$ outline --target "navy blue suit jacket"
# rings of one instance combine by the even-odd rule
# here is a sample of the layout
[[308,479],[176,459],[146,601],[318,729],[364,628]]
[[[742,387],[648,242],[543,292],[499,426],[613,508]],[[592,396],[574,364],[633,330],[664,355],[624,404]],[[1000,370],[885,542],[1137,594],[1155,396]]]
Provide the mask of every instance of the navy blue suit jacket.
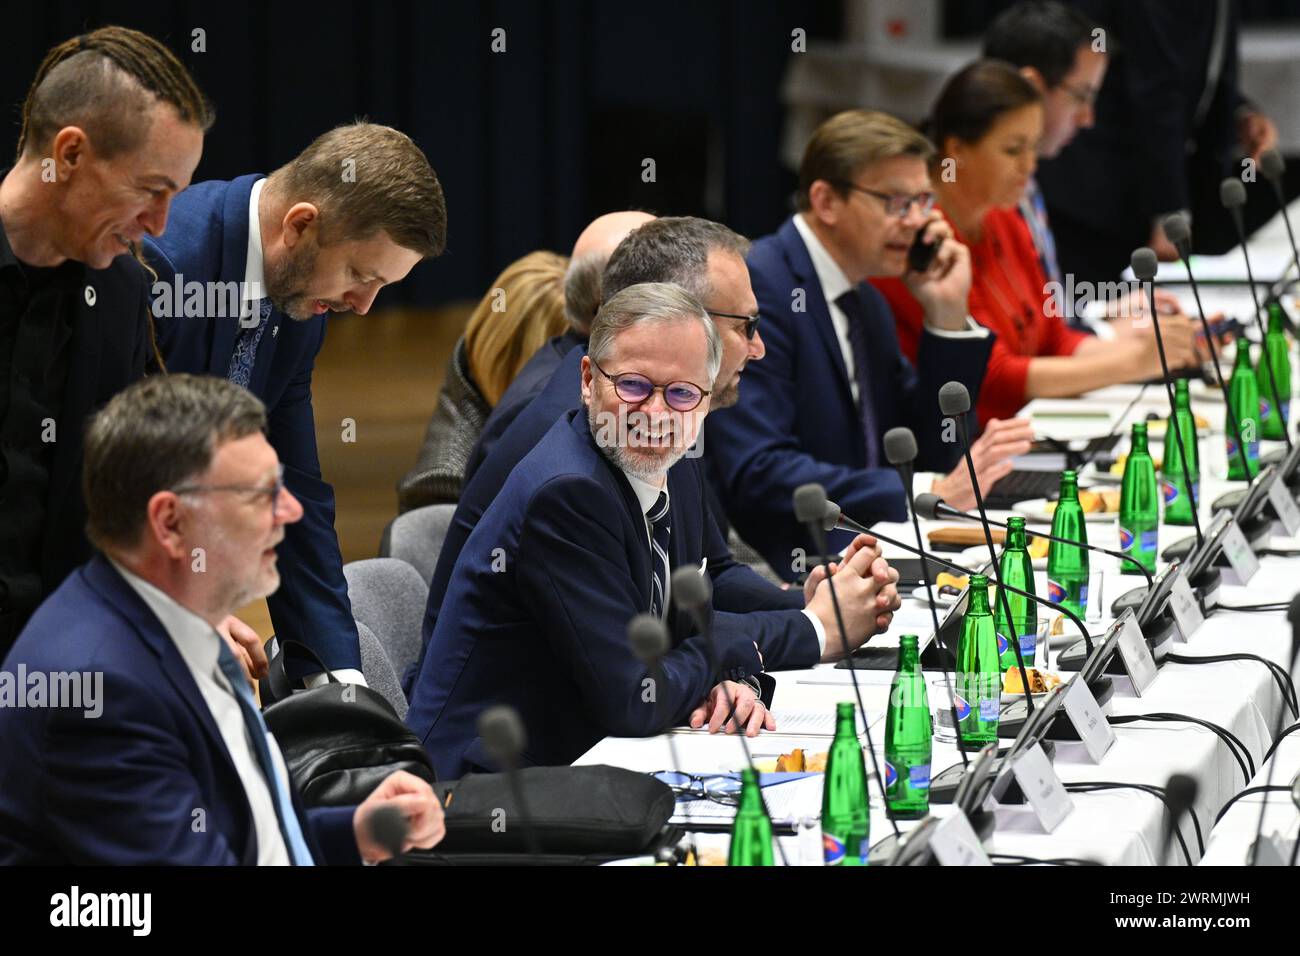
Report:
[[[33,616],[3,664],[10,674],[102,673],[101,713],[92,719],[80,708],[0,707],[0,763],[6,782],[0,789],[0,864],[254,864],[257,857],[256,836],[245,792],[217,726],[181,654],[152,611],[107,560],[98,555],[71,575]],[[359,862],[351,821],[355,807],[323,808],[303,812],[294,799],[314,859],[326,862]]]
[[534,353],[517,374],[489,415],[472,451],[465,470],[464,480],[468,482],[516,418],[543,392],[554,373],[568,354],[580,345],[585,347],[586,339],[569,329],[562,334],[551,338]]
[[[540,394],[518,416],[502,436],[477,473],[466,482],[446,534],[431,583],[424,624],[422,657],[403,677],[408,693],[420,667],[459,559],[466,542],[515,469],[563,415],[581,406],[581,361],[586,352],[585,344],[569,350]],[[715,521],[710,519],[706,544],[709,570],[716,594],[723,579],[733,595],[746,594],[743,600],[735,598],[735,611],[780,611],[803,608],[803,596],[799,590],[783,591],[734,559]],[[759,640],[768,670],[807,668],[817,661],[815,631],[801,614],[795,618],[783,617],[787,631],[769,647]],[[697,458],[686,458],[677,467],[704,472]]]
[[[607,735],[646,736],[684,719],[717,682],[762,672],[756,642],[766,656],[803,657],[807,667],[818,655],[811,625],[799,610],[763,614],[713,613],[718,656],[715,667],[704,638],[674,605],[667,618],[673,648],[665,657],[654,704],[642,698],[647,671],[632,653],[625,630],[632,617],[650,608],[652,564],[643,514],[627,478],[597,449],[583,409],[562,416],[515,469],[474,530],[460,556],[413,690],[407,722],[424,742],[441,777],[451,779],[474,769],[495,769],[477,734],[476,721],[485,707],[508,703],[518,711],[527,730],[527,764],[568,764]],[[706,511],[702,473],[688,459],[668,471],[671,510],[671,568],[704,560],[717,529]],[[714,612],[747,611],[751,593],[746,576],[714,575]]]
[[[308,644],[330,669],[361,668],[358,637],[351,611],[334,524],[335,502],[333,489],[321,476],[312,403],[312,370],[327,329],[324,315],[296,322],[273,308],[259,345],[248,388],[268,407],[268,439],[285,467],[285,485],[303,505],[303,519],[286,527],[285,537],[278,549],[281,586],[267,601],[278,638]],[[166,232],[161,238],[146,241],[147,257],[158,272],[158,281],[172,287],[177,274],[186,282],[242,282],[245,276],[251,188],[261,176],[254,173],[229,182],[213,181],[193,185],[175,198]],[[239,328],[239,315],[159,315],[161,298],[154,296],[159,348],[169,371],[227,376]]]
[[[808,251],[792,220],[787,220],[776,234],[754,242],[747,261],[762,320],[766,357],[746,367],[738,404],[707,415],[704,446],[722,483],[720,493],[732,524],[778,573],[792,581],[799,573],[793,549],[813,550],[813,541],[794,516],[792,492],[804,483],[818,482],[849,517],[866,524],[879,520],[897,521],[906,518],[906,501],[898,474],[890,467],[867,469],[865,441],[833,322]],[[869,324],[871,395],[880,435],[895,426],[910,426],[918,443],[917,470],[950,471],[961,455],[959,444],[942,442],[942,419],[937,400],[938,389],[950,379],[965,383],[974,401],[983,379],[993,339],[949,339],[925,332],[915,369],[900,351],[892,313],[876,289],[864,282],[856,288]],[[849,543],[851,535],[833,534],[829,543],[838,550]],[[795,312],[796,289],[803,289],[804,311]]]

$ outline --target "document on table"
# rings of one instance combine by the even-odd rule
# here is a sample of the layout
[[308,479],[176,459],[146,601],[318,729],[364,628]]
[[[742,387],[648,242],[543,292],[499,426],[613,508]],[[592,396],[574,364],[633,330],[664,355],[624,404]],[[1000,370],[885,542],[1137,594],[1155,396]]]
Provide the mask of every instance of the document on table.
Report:
[[[836,716],[833,709],[817,710],[800,710],[776,708],[771,712],[776,722],[776,731],[772,732],[763,731],[764,737],[776,734],[803,736],[834,737]],[[680,734],[707,734],[707,724],[704,728],[675,727],[669,732]],[[884,717],[884,711],[868,708],[867,712],[871,727],[875,727]],[[864,733],[861,713],[857,712],[857,733]]]

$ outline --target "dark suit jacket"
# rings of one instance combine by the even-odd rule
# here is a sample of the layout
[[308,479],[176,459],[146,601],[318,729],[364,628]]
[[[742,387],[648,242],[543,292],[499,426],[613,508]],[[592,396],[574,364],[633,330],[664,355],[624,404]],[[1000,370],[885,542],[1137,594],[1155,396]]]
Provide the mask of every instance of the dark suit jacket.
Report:
[[[580,368],[586,349],[584,344],[570,350],[540,394],[517,416],[474,477],[466,482],[446,534],[431,583],[424,624],[421,659],[403,676],[408,695],[422,662],[464,546],[519,463],[532,451],[560,417],[581,406]],[[734,559],[716,522],[710,519],[707,540],[708,569],[716,591],[723,578],[734,595],[743,590],[747,598],[736,606],[741,611],[780,611],[803,608],[802,592],[777,589],[749,568]],[[795,669],[816,663],[815,634],[809,622],[801,615],[795,618],[781,617],[787,631],[769,647],[759,640],[768,670]],[[704,471],[699,459],[687,457],[677,468]],[[713,490],[706,484],[706,492],[711,499]]]
[[[1113,55],[1096,104],[1096,126],[1084,130],[1055,158],[1042,163],[1037,174],[1054,227],[1061,269],[1084,281],[1114,280],[1127,264],[1134,246],[1147,244],[1155,216],[1195,206],[1193,169],[1204,166],[1217,204],[1219,178],[1228,175],[1236,143],[1234,113],[1243,102],[1238,86],[1237,3],[1230,3],[1222,72],[1203,124],[1195,129],[1194,115],[1204,87],[1215,16],[1213,0],[1190,4],[1180,0],[1075,0],[1082,11],[1105,28]],[[1200,215],[1193,224],[1193,240],[1205,239]]]
[[[313,366],[327,330],[324,315],[298,322],[273,309],[258,348],[249,387],[268,407],[268,438],[285,467],[285,485],[303,505],[303,519],[286,527],[286,536],[278,549],[281,586],[267,601],[278,638],[305,642],[331,669],[361,668],[357,631],[353,620],[334,523],[335,503],[333,489],[321,476],[311,395]],[[250,191],[260,175],[248,175],[229,182],[211,181],[193,185],[175,198],[167,228],[162,238],[146,241],[147,254],[159,273],[159,281],[170,286],[178,274],[186,282],[242,282],[246,271]],[[237,315],[156,316],[161,351],[169,371],[227,376],[239,327]],[[155,294],[155,314],[160,310],[160,297]]]
[[565,357],[577,347],[583,346],[585,351],[586,339],[569,329],[560,335],[551,338],[539,348],[521,369],[489,415],[472,452],[465,471],[465,481],[470,480],[505,432],[519,415],[541,394]]
[[[792,494],[799,485],[818,481],[849,517],[863,523],[905,519],[905,499],[898,475],[891,467],[867,469],[865,445],[840,346],[813,264],[793,221],[787,220],[776,234],[754,242],[747,260],[759,306],[766,357],[748,366],[742,381],[740,401],[734,407],[710,413],[705,422],[705,450],[722,480],[720,495],[736,531],[782,576],[793,581],[801,571],[793,549],[811,553],[814,543],[794,516]],[[895,426],[906,425],[917,435],[919,470],[949,471],[961,454],[958,444],[945,444],[936,393],[947,380],[959,380],[977,396],[993,339],[951,339],[924,333],[915,369],[901,353],[892,314],[879,293],[865,282],[857,289],[869,323],[871,400],[874,404],[880,434]],[[829,543],[837,549],[847,545],[852,536],[837,532]],[[794,289],[802,289],[806,311],[794,312]]]
[[[463,549],[413,689],[407,722],[422,739],[443,779],[494,766],[477,735],[476,721],[485,707],[505,703],[517,709],[527,730],[527,764],[569,764],[606,735],[649,736],[685,718],[719,680],[759,674],[762,668],[756,644],[775,656],[803,656],[806,667],[818,654],[811,626],[799,610],[745,615],[752,594],[746,575],[714,575],[714,611],[713,627],[718,648],[717,664],[687,616],[672,606],[667,620],[673,648],[665,657],[654,704],[642,699],[647,672],[631,652],[625,629],[634,615],[649,610],[653,570],[643,514],[629,482],[598,450],[581,408],[560,419],[513,471]],[[669,471],[672,568],[703,561],[718,530],[705,511],[702,472],[683,461]]]
[[51,464],[41,565],[44,595],[52,593],[72,571],[91,557],[93,551],[85,535],[86,512],[81,492],[82,442],[87,419],[114,395],[144,375],[151,348],[148,275],[132,257],[123,254],[105,270],[87,270],[85,285],[94,288],[93,305],[89,304],[83,288],[77,288],[78,303],[71,344],[72,351],[54,455]]
[[[147,605],[105,558],[98,556],[72,574],[34,615],[3,664],[11,674],[102,673],[99,717],[87,717],[83,708],[0,707],[0,763],[6,782],[0,790],[0,864],[255,864],[257,839],[244,790],[217,726],[177,647]],[[313,858],[330,862],[359,862],[351,825],[354,807],[315,809],[301,814]]]

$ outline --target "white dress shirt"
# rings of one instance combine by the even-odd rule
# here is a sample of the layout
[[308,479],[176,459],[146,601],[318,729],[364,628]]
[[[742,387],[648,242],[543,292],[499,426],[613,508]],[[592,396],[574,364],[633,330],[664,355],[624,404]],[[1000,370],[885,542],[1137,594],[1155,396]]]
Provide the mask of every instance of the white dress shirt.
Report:
[[[290,857],[281,832],[275,806],[235,693],[218,666],[218,654],[223,639],[208,622],[181,605],[161,590],[110,559],[114,567],[156,616],[182,656],[219,731],[238,774],[248,802],[255,830],[258,865],[290,865]],[[289,778],[280,750],[273,736],[267,733],[266,740],[281,786],[288,792]]]
[[[263,248],[260,227],[259,200],[266,179],[260,179],[253,184],[250,194],[248,218],[249,222],[249,231],[245,273],[241,294],[241,327],[247,327],[259,313],[261,300],[266,297]],[[356,669],[346,668],[333,671],[335,677],[342,682],[367,686],[363,674]],[[309,688],[320,686],[328,682],[328,675],[320,673],[305,677],[304,684]]]
[[[652,540],[652,530],[648,515],[654,508],[661,492],[668,494],[666,479],[662,488],[624,471],[644,516],[648,548]],[[803,613],[812,624],[819,646],[819,656],[825,652],[826,642],[826,635],[823,623],[810,611],[804,608]],[[666,609],[669,605],[669,595],[670,581],[664,581],[664,605]],[[701,574],[707,573],[707,556],[701,564]],[[709,520],[707,513],[704,520]],[[671,497],[669,503],[671,510]]]

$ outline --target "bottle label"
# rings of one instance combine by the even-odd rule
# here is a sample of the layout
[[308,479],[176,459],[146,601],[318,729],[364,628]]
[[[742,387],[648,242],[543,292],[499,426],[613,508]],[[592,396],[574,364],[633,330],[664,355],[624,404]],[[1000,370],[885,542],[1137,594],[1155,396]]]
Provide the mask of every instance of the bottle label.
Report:
[[885,786],[887,790],[893,790],[896,786],[898,782],[898,773],[891,761],[885,760]]
[[1121,526],[1119,530],[1120,551],[1127,552],[1132,548],[1134,541],[1134,534],[1127,529]]
[[1080,585],[1079,592],[1079,604],[1081,608],[1085,608],[1087,604],[1089,589],[1088,584],[1085,582]]
[[1259,415],[1261,423],[1268,421],[1271,414],[1271,402],[1261,396],[1259,406],[1260,413]]
[[954,700],[957,719],[964,722],[971,714],[972,710],[970,703],[959,693],[954,692]]
[[1289,410],[1290,402],[1283,400],[1280,405],[1281,411],[1281,416],[1284,422],[1289,422],[1290,420]]
[[1066,588],[1059,583],[1048,579],[1048,593],[1047,597],[1049,602],[1059,604],[1064,602],[1066,598]]
[[920,790],[928,790],[930,786],[930,765],[927,763],[909,768],[909,782],[912,788]]
[[998,653],[1000,657],[1008,652],[1010,646],[1010,642],[1001,632],[996,633]]
[[1178,488],[1172,482],[1166,481],[1162,481],[1161,486],[1163,499],[1166,506],[1172,505],[1180,496]]
[[1140,533],[1140,539],[1139,550],[1143,552],[1152,552],[1156,550],[1158,546],[1158,532],[1156,528],[1144,530]]
[[1035,654],[1036,648],[1036,634],[1032,631],[1027,631],[1020,636],[1020,644],[1022,657],[1031,658]]
[[999,720],[1000,714],[1000,700],[996,697],[983,698],[980,702],[980,720],[984,722],[995,722]]
[[823,829],[823,847],[824,861],[826,865],[839,865],[843,863],[845,856],[845,843],[831,834],[827,833]]

